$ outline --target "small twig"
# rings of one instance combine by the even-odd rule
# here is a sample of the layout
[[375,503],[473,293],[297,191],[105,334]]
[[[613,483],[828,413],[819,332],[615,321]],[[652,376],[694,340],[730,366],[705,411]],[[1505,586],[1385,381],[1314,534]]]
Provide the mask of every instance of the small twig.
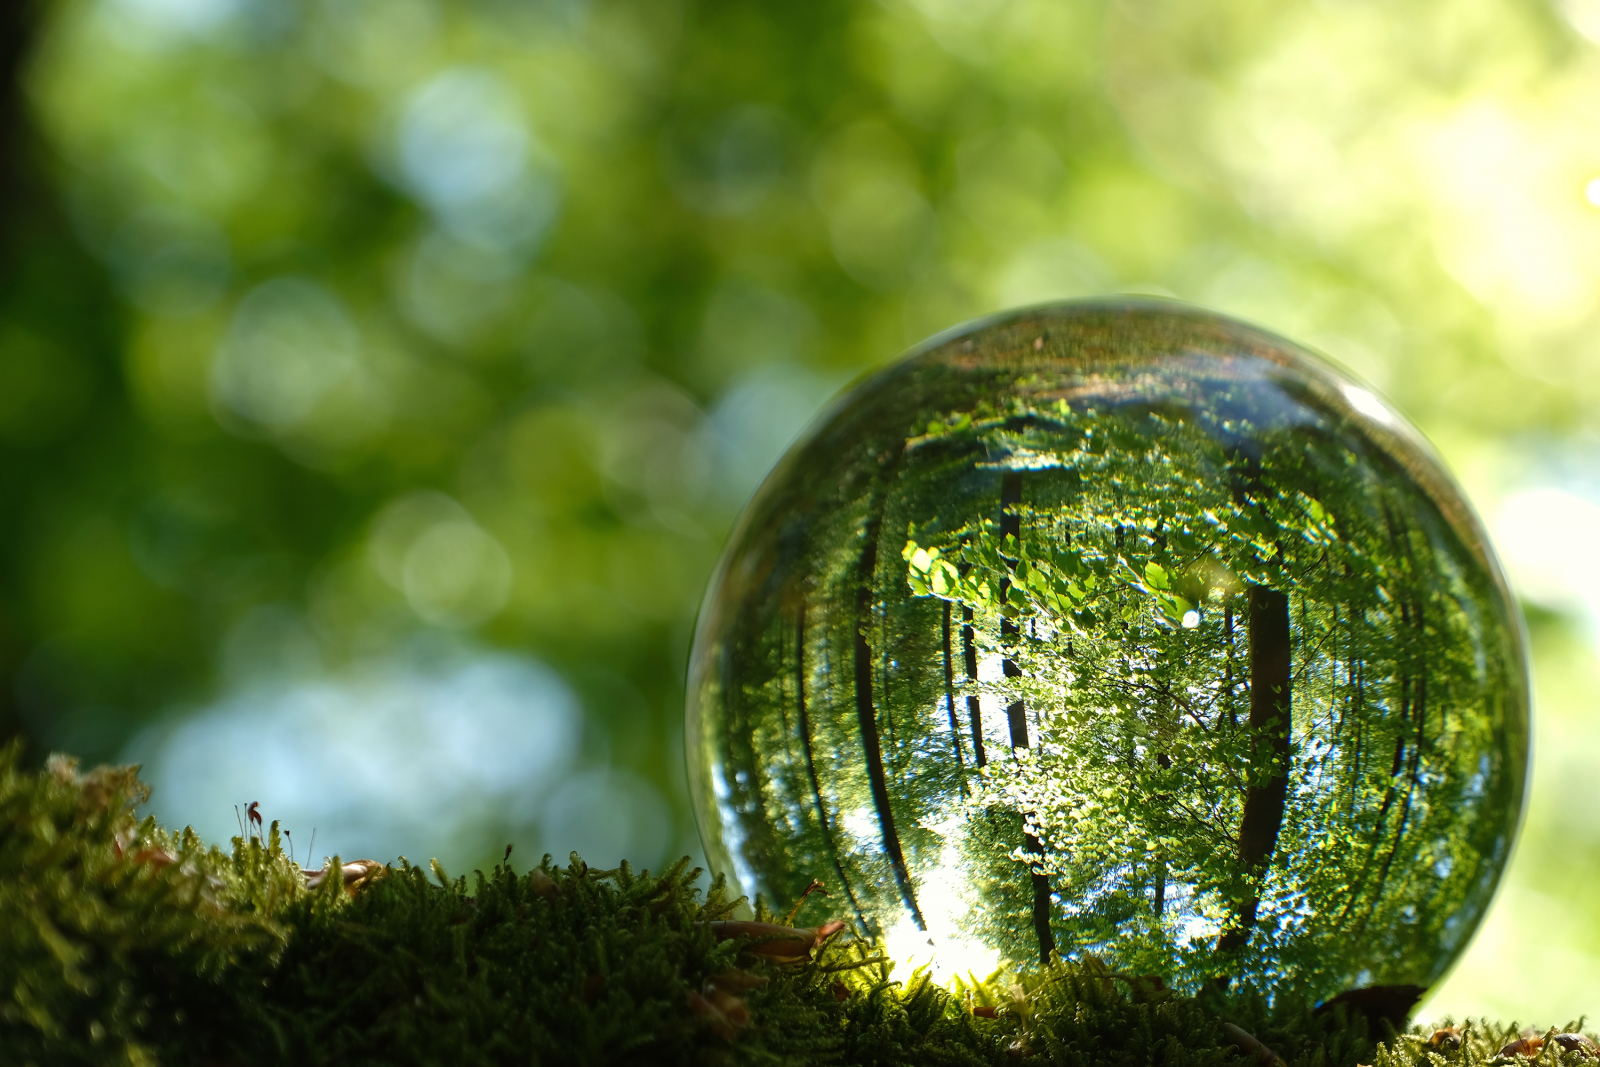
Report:
[[1284,1067],[1284,1062],[1281,1057],[1258,1039],[1234,1024],[1223,1022],[1222,1027],[1229,1037],[1242,1052],[1253,1059],[1263,1067]]
[[796,903],[785,920],[786,925],[793,925],[796,915],[807,898],[814,892],[818,892],[825,896],[829,895],[822,882],[814,878],[803,891]]

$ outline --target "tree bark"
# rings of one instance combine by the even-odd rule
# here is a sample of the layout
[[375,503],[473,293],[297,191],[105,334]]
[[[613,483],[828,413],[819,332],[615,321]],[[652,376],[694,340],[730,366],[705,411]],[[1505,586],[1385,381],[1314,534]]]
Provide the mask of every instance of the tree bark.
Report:
[[[39,174],[30,164],[31,137],[21,72],[44,11],[44,5],[16,0],[0,5],[0,206],[0,281],[8,291],[17,289],[28,265],[30,245],[44,241],[75,241]],[[17,627],[0,627],[0,730],[0,745],[24,732],[18,701],[17,673],[29,650],[28,636]],[[0,594],[10,607],[20,607],[20,593],[34,576],[0,567]],[[24,524],[12,522],[8,531],[0,534],[0,555],[12,561],[21,558],[20,539]],[[16,476],[1,479],[10,509],[21,504]],[[37,458],[2,454],[6,463],[38,463]]]
[[[1289,599],[1284,593],[1253,584],[1248,587],[1251,764],[1238,840],[1239,866],[1257,881],[1263,877],[1277,842],[1286,803],[1290,756],[1291,682]],[[1220,938],[1218,948],[1226,952],[1247,943],[1259,904],[1259,883],[1248,890],[1236,911],[1232,925]]]
[[806,678],[805,669],[806,655],[805,604],[803,598],[797,610],[796,625],[796,681],[798,724],[811,789],[820,828],[838,879],[851,903],[863,931],[871,931],[860,904],[844,871],[838,853],[837,843],[829,829],[829,821],[821,793],[819,777],[816,771],[808,704],[806,698]]
[[[1011,472],[1002,476],[1000,529],[1003,551],[1005,538],[1012,537],[1020,546],[1021,518],[1015,509],[1021,502],[1022,479],[1020,472]],[[1006,707],[1012,748],[1030,748],[1024,701],[1018,698]],[[1021,670],[1010,654],[1020,635],[1019,629],[1010,618],[1002,615],[1000,623],[1001,644],[1006,653],[1003,663],[1003,675],[1008,679],[1021,677]],[[1004,577],[999,583],[999,599],[1004,608],[1012,582]]]
[[[987,762],[982,730],[981,698],[975,694],[967,695],[966,702],[974,751],[975,766],[982,768]],[[962,634],[965,673],[968,685],[975,685],[977,681],[977,666],[974,629],[972,625],[974,614],[972,607],[964,607]]]
[[[1166,899],[1167,867],[1163,854],[1158,850],[1154,855],[1152,866],[1152,911],[1155,918],[1159,921],[1164,914]],[[1157,753],[1156,762],[1164,771],[1172,768],[1172,759],[1165,753]],[[1169,808],[1172,800],[1171,794],[1156,794],[1155,799],[1164,809]]]
[[954,707],[954,672],[952,642],[952,607],[949,601],[944,601],[942,619],[942,643],[944,678],[947,712],[956,762],[958,770],[964,770],[964,760],[962,751],[960,729]]
[[926,930],[926,924],[917,902],[905,862],[888,792],[872,684],[873,655],[867,637],[873,616],[874,584],[881,516],[876,507],[865,534],[866,543],[862,551],[857,585],[854,624],[854,662],[856,707],[872,795],[877,813],[883,842],[900,894],[920,930]]
[[[1050,923],[1052,894],[1048,877],[1043,870],[1044,847],[1036,835],[1025,832],[1024,843],[1027,853],[1040,858],[1030,865],[1033,900],[1032,916],[1039,948],[1041,964],[1048,964],[1056,948]],[[1000,529],[1003,540],[1010,535],[1020,547],[1021,517],[1018,511],[1022,496],[1022,477],[1020,472],[1010,472],[1002,476]],[[1027,726],[1025,701],[1019,697],[1006,708],[1012,749],[1031,747]],[[1022,672],[1009,653],[1020,636],[1019,628],[1008,618],[1002,615],[1001,624],[1002,647],[1008,652],[1003,661],[1003,671],[1006,678],[1021,678]],[[1000,601],[1004,606],[1011,584],[1008,579],[1002,579],[999,588]],[[1025,821],[1032,818],[1032,812],[1023,814]]]

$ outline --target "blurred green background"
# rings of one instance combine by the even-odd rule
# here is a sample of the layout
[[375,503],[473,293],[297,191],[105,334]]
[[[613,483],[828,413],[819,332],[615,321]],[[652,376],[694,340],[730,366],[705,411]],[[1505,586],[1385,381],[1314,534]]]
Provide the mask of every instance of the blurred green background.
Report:
[[1391,397],[1438,444],[1493,530],[1529,615],[1536,664],[1538,749],[1526,833],[1495,910],[1466,959],[1426,1009],[1555,1022],[1600,1006],[1600,727],[1594,709],[1600,597],[1600,0],[821,0],[808,4],[651,0],[52,0],[7,8],[3,57],[18,73],[0,114],[0,480],[0,732],[28,734],[33,749],[144,762],[159,816],[220,840],[236,832],[233,805],[257,800],[315,854],[440,856],[451,870],[483,862],[503,846],[649,864],[699,849],[681,772],[682,673],[697,603],[724,533],[768,465],[833,389],[930,333],[1007,305],[1107,292],[1166,293],[1241,315],[1325,351]]

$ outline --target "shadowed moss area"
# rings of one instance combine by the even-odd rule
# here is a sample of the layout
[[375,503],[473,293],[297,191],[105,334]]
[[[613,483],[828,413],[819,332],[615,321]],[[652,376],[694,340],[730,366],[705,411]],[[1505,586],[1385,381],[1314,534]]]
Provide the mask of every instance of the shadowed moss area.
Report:
[[[1468,1024],[1456,1037],[1432,1042],[1423,1028],[1375,1043],[1363,1017],[1247,998],[1178,998],[1152,980],[1114,973],[1093,960],[1061,963],[1027,976],[998,975],[952,993],[918,975],[896,976],[870,943],[852,941],[830,926],[797,929],[759,910],[755,922],[734,921],[720,884],[700,892],[685,859],[662,874],[543,864],[520,874],[509,865],[454,878],[441,867],[348,865],[342,877],[308,878],[280,849],[276,827],[234,841],[231,854],[137,818],[133,808],[148,794],[132,768],[80,769],[59,756],[38,773],[18,770],[16,746],[0,752],[0,1063],[9,1064],[817,1064],[1097,1064],[1177,1067],[1284,1062],[1293,1067],[1370,1067],[1492,1062],[1518,1029]],[[1538,1053],[1545,1065],[1588,1063],[1588,1052],[1550,1039]]]

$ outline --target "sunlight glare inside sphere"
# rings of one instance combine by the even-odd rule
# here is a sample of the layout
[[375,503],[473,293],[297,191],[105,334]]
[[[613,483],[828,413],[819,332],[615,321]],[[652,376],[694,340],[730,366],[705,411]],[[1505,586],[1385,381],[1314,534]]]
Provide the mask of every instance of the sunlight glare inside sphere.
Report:
[[1528,688],[1521,626],[1480,523],[1422,439],[1384,403],[1315,355],[1255,328],[1173,302],[1126,300],[1067,303],[1009,313],[938,336],[838,397],[772,470],[734,529],[702,609],[689,669],[689,778],[711,868],[782,917],[815,878],[827,889],[800,904],[799,925],[839,918],[940,978],[1094,955],[1124,973],[1158,976],[1185,993],[1212,981],[1317,1000],[1354,987],[1391,986],[1412,997],[1439,980],[1478,926],[1506,862],[1521,809],[1528,756]]

